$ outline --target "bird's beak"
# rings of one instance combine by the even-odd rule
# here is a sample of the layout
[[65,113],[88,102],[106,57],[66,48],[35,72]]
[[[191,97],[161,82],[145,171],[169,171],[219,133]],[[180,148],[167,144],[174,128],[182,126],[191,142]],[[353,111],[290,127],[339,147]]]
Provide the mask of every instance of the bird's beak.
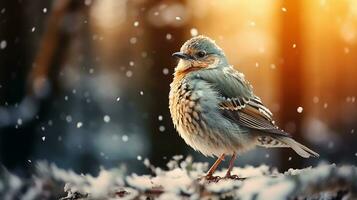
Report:
[[172,56],[182,59],[186,60],[190,60],[191,58],[189,55],[181,52],[176,52],[172,54]]

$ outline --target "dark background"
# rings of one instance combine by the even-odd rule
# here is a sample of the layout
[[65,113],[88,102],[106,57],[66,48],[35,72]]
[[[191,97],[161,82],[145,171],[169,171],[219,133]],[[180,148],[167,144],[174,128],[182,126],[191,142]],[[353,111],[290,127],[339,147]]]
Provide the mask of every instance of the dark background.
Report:
[[286,149],[258,149],[238,157],[237,166],[266,164],[278,167],[281,171],[290,168],[300,168],[324,162],[357,164],[356,130],[357,118],[356,98],[357,88],[357,1],[304,1],[284,0],[271,2],[262,0],[239,1],[223,0],[166,1],[146,0],[62,0],[52,1],[0,0],[0,161],[7,169],[26,176],[37,160],[45,160],[78,172],[96,174],[100,166],[111,167],[126,164],[129,171],[142,172],[145,168],[141,161],[147,157],[154,165],[163,167],[174,154],[193,155],[196,160],[213,162],[214,159],[205,158],[186,145],[173,128],[168,108],[168,97],[169,87],[176,62],[170,55],[179,49],[183,42],[198,33],[212,37],[225,51],[230,61],[239,71],[243,72],[253,85],[256,93],[274,113],[277,123],[292,134],[296,139],[320,153],[321,157],[317,159],[300,159],[293,151]]

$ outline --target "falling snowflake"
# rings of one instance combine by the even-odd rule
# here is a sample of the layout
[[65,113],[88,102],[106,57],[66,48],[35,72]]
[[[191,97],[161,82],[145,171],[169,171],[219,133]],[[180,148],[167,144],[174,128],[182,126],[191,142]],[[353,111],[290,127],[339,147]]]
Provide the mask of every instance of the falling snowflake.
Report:
[[72,122],[72,116],[71,115],[67,115],[66,117],[66,121],[69,123]]
[[171,40],[172,39],[172,35],[168,33],[167,35],[166,33],[166,38],[167,40]]
[[284,12],[287,12],[287,9],[284,7],[283,7],[280,9]]
[[131,70],[129,70],[126,72],[126,76],[129,78],[132,77],[133,73]]
[[138,27],[139,25],[139,21],[135,21],[133,25],[135,26],[133,27]]
[[144,94],[144,92],[142,91],[140,91],[140,95],[143,96]]
[[31,32],[34,32],[36,29],[36,27],[32,27]]
[[118,103],[120,101],[120,97],[117,97],[116,100]]
[[191,36],[193,37],[198,35],[198,30],[196,28],[192,28],[190,31]]
[[302,113],[303,111],[303,107],[299,106],[297,109],[298,114],[299,113]]
[[42,138],[42,141],[45,141],[46,137],[44,135]]
[[130,66],[134,66],[135,65],[134,61],[130,61],[129,64]]
[[135,37],[131,37],[129,41],[130,41],[131,44],[136,44],[137,42],[137,38]]
[[163,70],[163,74],[166,75],[169,73],[169,69],[168,68],[164,68]]
[[81,122],[77,122],[77,126],[76,124],[77,128],[81,128],[83,125],[83,123]]
[[158,118],[159,121],[162,121],[163,120],[163,116],[161,115],[159,115]]
[[43,10],[43,13],[47,13],[47,8],[43,8],[42,12]]
[[296,48],[298,46],[294,43],[292,46],[292,48]]
[[111,120],[109,115],[105,115],[103,118],[103,119],[105,123],[109,123],[110,121]]
[[17,123],[20,127],[21,126],[23,122],[21,118],[20,118],[18,120],[17,118]]
[[312,102],[313,100],[313,103],[317,104],[319,101],[319,97],[315,96],[314,95]]
[[141,161],[142,160],[142,156],[138,155],[137,158],[137,160]]
[[127,142],[129,138],[128,137],[127,135],[123,135],[122,137],[122,141],[125,142]]
[[7,45],[7,44],[6,40],[2,40],[0,43],[0,49],[5,49]]
[[178,16],[174,18],[177,20],[180,21],[181,19],[182,18]]
[[159,125],[159,130],[160,132],[164,132],[165,130],[165,126],[161,125],[160,127]]

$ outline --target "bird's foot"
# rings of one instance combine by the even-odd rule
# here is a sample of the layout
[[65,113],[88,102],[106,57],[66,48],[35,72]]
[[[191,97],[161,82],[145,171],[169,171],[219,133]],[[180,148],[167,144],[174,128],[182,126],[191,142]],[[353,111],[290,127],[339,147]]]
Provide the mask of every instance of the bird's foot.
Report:
[[239,180],[243,180],[246,178],[240,178],[240,177],[236,175],[226,174],[227,175],[223,178],[226,179]]
[[223,178],[219,176],[207,175],[202,177],[201,177],[197,180],[204,180],[208,182],[208,183],[212,183],[212,182],[216,183],[220,181],[222,178],[223,180]]

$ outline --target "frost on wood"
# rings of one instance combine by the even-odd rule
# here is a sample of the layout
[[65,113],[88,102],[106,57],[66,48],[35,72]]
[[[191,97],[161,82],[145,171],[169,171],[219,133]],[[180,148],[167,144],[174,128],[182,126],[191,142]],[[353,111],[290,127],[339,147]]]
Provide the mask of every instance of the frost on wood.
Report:
[[[183,197],[191,199],[200,199],[204,198],[213,199],[241,199],[245,200],[256,199],[287,199],[291,198],[308,199],[353,199],[357,197],[357,168],[353,166],[340,166],[323,164],[316,167],[297,170],[291,169],[284,173],[280,173],[276,170],[264,165],[257,167],[248,166],[243,168],[234,168],[233,173],[245,178],[244,180],[221,179],[218,183],[209,183],[200,178],[207,169],[208,163],[193,162],[191,157],[184,159],[180,156],[176,156],[167,165],[167,169],[163,169],[152,166],[148,160],[144,160],[145,165],[151,169],[153,175],[140,175],[134,174],[126,175],[124,168],[101,169],[98,176],[94,177],[90,175],[79,175],[72,171],[64,170],[44,162],[37,163],[37,167],[31,179],[22,179],[10,173],[3,168],[0,174],[0,199],[24,199],[28,200],[39,199],[58,199],[67,200],[82,199],[86,200],[107,199],[144,199],[148,197],[158,199],[179,199]],[[224,176],[224,169],[216,174]]]

